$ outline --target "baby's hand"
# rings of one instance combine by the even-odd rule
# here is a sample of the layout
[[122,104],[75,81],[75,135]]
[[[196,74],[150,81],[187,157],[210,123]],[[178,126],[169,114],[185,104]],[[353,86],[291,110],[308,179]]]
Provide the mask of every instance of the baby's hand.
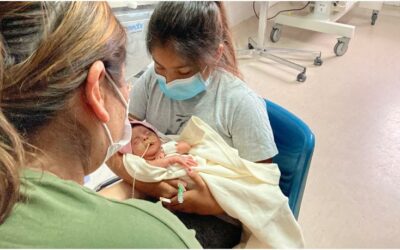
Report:
[[189,168],[192,167],[197,166],[197,162],[190,156],[186,156],[176,155],[174,156],[172,156],[168,157],[169,163],[170,165],[177,164],[185,168]]
[[176,145],[176,149],[177,153],[182,154],[186,154],[190,151],[191,147],[192,146],[188,143],[184,141],[178,141]]

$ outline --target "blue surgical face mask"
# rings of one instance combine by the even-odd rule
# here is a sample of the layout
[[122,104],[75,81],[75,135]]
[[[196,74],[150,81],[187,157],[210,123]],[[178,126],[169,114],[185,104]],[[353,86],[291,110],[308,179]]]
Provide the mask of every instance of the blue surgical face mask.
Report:
[[[184,79],[179,79],[172,81],[167,84],[164,76],[160,75],[155,72],[159,86],[162,92],[168,97],[174,100],[179,100],[177,101],[186,100],[192,98],[202,92],[205,91],[207,86],[208,86],[210,77],[205,81],[199,72],[188,78]],[[204,72],[206,68],[202,71]]]

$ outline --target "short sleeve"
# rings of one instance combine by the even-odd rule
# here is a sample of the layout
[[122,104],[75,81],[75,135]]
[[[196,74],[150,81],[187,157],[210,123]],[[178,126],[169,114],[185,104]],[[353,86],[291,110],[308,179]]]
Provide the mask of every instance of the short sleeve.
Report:
[[131,114],[140,120],[142,120],[146,119],[146,114],[147,106],[149,98],[149,87],[151,79],[151,75],[152,71],[151,69],[148,69],[133,85],[132,89],[130,93],[130,98],[129,113]]
[[275,143],[264,100],[253,93],[249,93],[244,96],[236,108],[232,118],[231,129],[231,134],[234,148],[238,149],[240,157],[255,162],[271,158],[276,155],[278,151]]

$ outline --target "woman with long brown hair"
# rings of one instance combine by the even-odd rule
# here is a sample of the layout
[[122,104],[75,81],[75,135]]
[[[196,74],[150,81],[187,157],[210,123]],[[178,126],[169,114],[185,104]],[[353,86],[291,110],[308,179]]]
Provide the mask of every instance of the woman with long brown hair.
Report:
[[160,206],[146,201],[135,200],[120,202],[102,197],[82,186],[84,177],[94,171],[130,140],[130,126],[128,122],[128,87],[124,79],[124,70],[126,34],[123,28],[113,15],[107,3],[99,2],[0,2],[0,9],[0,221],[0,248],[175,248],[200,247],[193,235],[177,218]]

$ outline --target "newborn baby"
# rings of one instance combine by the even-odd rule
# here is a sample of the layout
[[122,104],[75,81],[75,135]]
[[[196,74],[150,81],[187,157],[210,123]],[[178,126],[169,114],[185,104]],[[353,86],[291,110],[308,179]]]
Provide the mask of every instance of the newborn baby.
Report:
[[288,199],[282,192],[279,186],[280,172],[278,166],[273,163],[254,163],[240,157],[238,150],[229,146],[217,132],[198,117],[193,116],[187,123],[180,134],[175,136],[169,134],[168,139],[180,138],[163,144],[154,128],[146,123],[135,121],[131,122],[132,126],[132,140],[123,153],[123,163],[126,170],[133,178],[133,187],[136,178],[142,182],[158,182],[166,180],[178,179],[185,183],[187,191],[183,190],[180,194],[178,188],[177,201],[180,203],[184,202],[186,194],[194,188],[196,184],[187,173],[189,168],[199,174],[217,202],[227,215],[240,221],[244,227],[241,242],[236,248],[303,248],[304,242],[300,228],[292,213],[288,204]]
[[120,153],[131,153],[144,159],[151,165],[165,168],[175,164],[179,165],[186,168],[197,166],[197,163],[191,156],[187,155],[191,148],[189,143],[182,141],[170,141],[163,144],[155,129],[149,123],[138,121],[131,121],[132,133],[131,143],[122,149]]

